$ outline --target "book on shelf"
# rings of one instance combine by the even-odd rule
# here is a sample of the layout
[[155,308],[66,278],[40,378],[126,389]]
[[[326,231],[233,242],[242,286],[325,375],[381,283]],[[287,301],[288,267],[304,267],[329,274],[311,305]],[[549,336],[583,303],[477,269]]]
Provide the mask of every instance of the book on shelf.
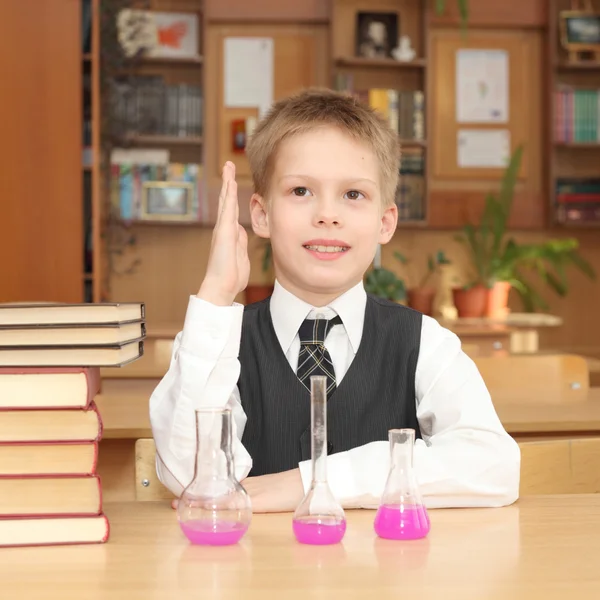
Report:
[[137,302],[120,303],[73,304],[59,303],[29,303],[25,304],[11,303],[0,304],[0,326],[15,325],[50,325],[69,324],[74,325],[107,324],[117,325],[145,319],[145,304]]
[[102,513],[102,496],[100,478],[96,475],[90,476],[66,476],[56,477],[42,476],[20,477],[0,477],[0,518],[9,517],[44,516],[93,516]]
[[98,455],[98,442],[73,442],[61,441],[52,443],[40,442],[25,442],[0,444],[0,477],[7,476],[19,477],[38,476],[84,476],[96,474]]
[[36,347],[45,346],[50,347],[64,345],[87,346],[100,346],[126,344],[146,337],[146,327],[143,321],[129,323],[117,324],[93,323],[85,325],[64,324],[46,325],[20,325],[0,326],[0,349],[5,346]]
[[61,442],[95,442],[101,440],[103,428],[102,420],[95,403],[93,401],[88,409],[33,409],[1,410],[0,415],[0,444],[28,442],[35,444]]
[[191,204],[191,212],[195,220],[200,220],[207,212],[202,192],[203,169],[202,165],[194,163],[182,163],[152,164],[128,162],[111,163],[111,210],[114,215],[125,221],[134,221],[142,218],[143,188],[146,182],[184,182],[192,185]]
[[555,193],[556,215],[559,223],[587,223],[600,222],[600,178],[557,178],[555,185]]
[[600,90],[580,89],[568,86],[559,86],[554,93],[554,140],[559,143],[595,143],[600,144]]
[[203,94],[201,86],[184,83],[172,84],[166,83],[163,77],[156,75],[124,75],[111,80],[111,101],[114,115],[113,134],[121,138],[124,134],[135,135],[155,135],[185,138],[199,138],[203,132],[202,120]]
[[66,409],[70,408],[89,409],[101,386],[100,370],[96,368],[84,367],[61,368],[39,367],[0,367],[0,410],[45,409]]
[[110,532],[109,521],[103,513],[95,516],[86,517],[66,516],[57,517],[7,518],[0,519],[0,547],[40,546],[103,543],[108,540]]
[[422,149],[410,149],[402,150],[398,186],[396,192],[396,204],[398,207],[398,216],[399,222],[405,221],[421,221],[425,219],[425,155]]

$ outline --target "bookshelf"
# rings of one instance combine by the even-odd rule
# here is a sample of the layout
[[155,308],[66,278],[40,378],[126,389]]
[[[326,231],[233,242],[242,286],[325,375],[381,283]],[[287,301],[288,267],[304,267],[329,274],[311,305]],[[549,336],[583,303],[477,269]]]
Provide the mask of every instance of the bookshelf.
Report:
[[[154,244],[168,249],[182,230],[203,226],[207,209],[201,205],[205,197],[203,186],[204,141],[203,130],[203,103],[204,73],[202,0],[149,0],[136,4],[138,8],[152,12],[196,15],[198,30],[198,55],[186,57],[164,56],[137,56],[127,58],[118,45],[115,24],[118,9],[127,7],[127,2],[106,3],[103,28],[95,23],[90,48],[83,51],[83,68],[93,73],[92,81],[102,84],[102,96],[92,103],[91,137],[95,144],[90,164],[84,166],[84,175],[93,191],[84,196],[91,199],[91,208],[87,207],[87,215],[93,214],[85,228],[93,231],[91,250],[86,256],[86,269],[83,280],[86,290],[86,300],[95,302],[123,296],[122,288],[115,293],[112,287],[121,274],[133,274],[139,263],[148,261],[145,240],[151,235]],[[193,202],[197,203],[198,220],[181,222],[172,220],[148,221],[139,218],[143,177],[164,181],[193,181]],[[157,166],[143,158],[153,153],[168,157]],[[115,152],[130,158],[132,162],[114,164]],[[97,18],[102,0],[91,0]],[[130,189],[129,200],[123,200],[123,189]],[[123,212],[124,202],[128,202],[127,215]],[[140,293],[131,288],[132,297]]]
[[567,0],[551,0],[549,5],[548,38],[548,96],[549,100],[547,149],[548,155],[548,193],[550,208],[550,225],[555,228],[566,229],[600,229],[600,61],[580,56],[575,62],[561,43],[560,26],[560,13],[571,9],[571,2]]
[[[332,87],[357,94],[362,100],[383,113],[398,131],[402,152],[400,172],[401,176],[396,198],[399,212],[398,227],[425,227],[427,222],[427,126],[426,119],[427,89],[427,2],[423,0],[379,0],[375,2],[350,0],[333,0],[331,29],[332,41]],[[408,35],[415,53],[414,59],[407,61],[400,61],[393,58],[356,56],[360,53],[359,45],[364,35],[366,22],[373,13],[396,16],[386,21],[386,29],[389,33],[397,23],[397,34]],[[388,44],[393,48],[397,45],[395,39]]]

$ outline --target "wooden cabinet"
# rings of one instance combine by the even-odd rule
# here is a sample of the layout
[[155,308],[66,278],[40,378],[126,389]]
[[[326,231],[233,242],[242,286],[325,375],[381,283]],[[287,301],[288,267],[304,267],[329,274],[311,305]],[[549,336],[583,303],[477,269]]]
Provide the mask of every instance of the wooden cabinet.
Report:
[[1,144],[0,151],[2,197],[0,207],[0,302],[49,301],[78,302],[83,300],[83,260],[81,138],[81,85],[80,2],[73,0],[37,0],[33,2],[2,1],[0,24],[0,70],[3,90],[0,117]]

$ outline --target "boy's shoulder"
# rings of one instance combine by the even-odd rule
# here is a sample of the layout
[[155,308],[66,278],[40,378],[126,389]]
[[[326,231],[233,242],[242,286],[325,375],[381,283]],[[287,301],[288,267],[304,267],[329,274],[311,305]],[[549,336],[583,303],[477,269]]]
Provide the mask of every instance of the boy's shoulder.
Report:
[[367,294],[368,301],[370,301],[380,308],[385,309],[384,312],[391,311],[399,311],[399,314],[411,315],[422,318],[423,314],[407,306],[400,304],[397,302],[380,297],[370,293]]

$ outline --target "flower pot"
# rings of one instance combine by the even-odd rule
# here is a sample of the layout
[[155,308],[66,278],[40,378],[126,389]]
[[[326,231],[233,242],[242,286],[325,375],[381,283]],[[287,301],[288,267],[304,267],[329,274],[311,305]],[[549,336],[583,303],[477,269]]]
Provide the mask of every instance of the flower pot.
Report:
[[509,312],[508,305],[508,298],[511,287],[509,282],[500,281],[495,283],[493,287],[488,292],[488,298],[485,316],[498,319],[505,318]]
[[488,288],[482,285],[478,285],[468,289],[456,288],[452,289],[454,303],[458,313],[458,318],[479,318],[485,315],[487,307],[489,292]]
[[246,305],[254,303],[259,302],[270,296],[273,292],[274,286],[272,285],[248,285],[245,291],[245,295]]
[[433,305],[436,293],[436,289],[424,287],[426,288],[416,288],[408,290],[408,306],[428,316],[432,316],[433,310]]

